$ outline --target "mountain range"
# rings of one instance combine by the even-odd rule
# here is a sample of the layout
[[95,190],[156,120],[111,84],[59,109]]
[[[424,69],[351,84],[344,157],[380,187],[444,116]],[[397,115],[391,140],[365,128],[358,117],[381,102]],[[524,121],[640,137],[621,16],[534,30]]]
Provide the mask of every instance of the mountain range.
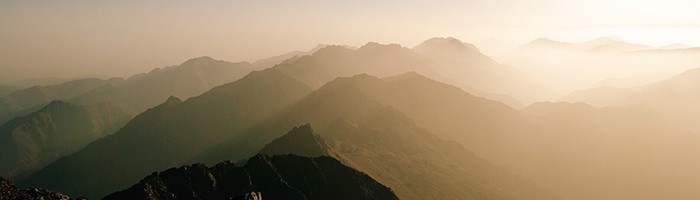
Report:
[[56,100],[50,103],[39,110],[26,116],[14,119],[0,126],[0,176],[13,179],[20,179],[42,168],[63,156],[69,155],[81,149],[90,142],[110,134],[122,127],[129,120],[136,114],[136,113],[118,104],[108,103],[86,106],[81,106]]
[[[324,85],[336,77],[364,71],[375,74],[388,75],[409,69],[419,69],[431,73],[430,69],[422,68],[411,50],[395,45],[382,45],[371,43],[356,50],[333,46],[326,47],[309,56],[303,56],[293,61],[260,71],[254,72],[237,81],[217,87],[199,96],[183,101],[173,98],[162,104],[139,115],[114,134],[94,142],[81,151],[59,160],[22,183],[55,189],[71,194],[79,194],[94,198],[125,187],[151,172],[195,162],[214,163],[224,160],[239,160],[256,154],[263,146],[291,128],[300,124],[311,123],[320,130],[333,130],[329,127],[346,127],[348,133],[374,133],[348,143],[347,148],[361,150],[370,155],[377,155],[371,160],[363,160],[362,154],[352,154],[357,165],[348,165],[373,176],[384,174],[376,179],[392,188],[400,198],[416,199],[431,197],[506,199],[518,197],[536,198],[547,195],[533,183],[501,170],[501,168],[475,156],[458,157],[463,154],[474,155],[455,143],[451,145],[417,126],[407,117],[391,107],[387,108],[361,92],[372,87],[353,87],[353,85],[382,83],[381,79],[367,75],[344,79],[339,79]],[[448,170],[429,170],[425,167],[404,171],[399,175],[391,175],[393,170],[384,166],[408,166],[413,162],[431,163],[434,168],[449,168],[450,163],[459,163],[459,167]],[[420,153],[422,149],[436,149],[427,154],[396,160],[379,159],[389,156]],[[368,141],[373,141],[372,135],[379,141],[388,141],[407,136],[386,150]],[[463,182],[474,188],[467,191],[460,185],[448,184],[450,180]],[[488,174],[486,178],[467,178],[479,175],[474,170]],[[393,68],[389,66],[407,66],[406,68]],[[354,129],[352,124],[364,124]],[[350,136],[339,137],[352,141]],[[475,184],[482,180],[489,184]],[[501,103],[500,108],[511,108]],[[308,119],[294,122],[290,119]],[[328,131],[330,135],[342,133]],[[452,86],[451,90],[462,91]],[[86,172],[82,168],[93,169]],[[436,187],[449,187],[442,190]],[[342,120],[344,115],[349,120]],[[312,94],[318,87],[322,88]]]
[[[0,127],[0,136],[8,135],[7,151],[24,172],[8,171],[20,185],[45,188],[73,196],[115,199],[181,198],[214,199],[250,197],[315,199],[342,198],[376,199],[375,193],[390,199],[692,199],[700,198],[700,178],[695,175],[700,162],[692,153],[698,150],[697,121],[700,72],[692,69],[668,79],[634,87],[598,87],[573,93],[558,102],[537,102],[537,97],[552,93],[518,67],[499,63],[485,55],[475,46],[452,38],[432,38],[413,48],[370,42],[358,49],[326,44],[306,52],[297,51],[252,63],[231,63],[206,57],[192,59],[180,65],[153,71],[101,86],[68,99],[37,106]],[[574,48],[577,52],[607,58],[663,52],[692,52],[693,48],[680,50],[619,50],[635,47],[613,38],[602,38],[584,43],[561,43],[544,39],[533,44],[559,48]],[[331,182],[346,190],[326,193]],[[575,58],[558,64],[575,63]],[[578,67],[592,63],[583,61]]]

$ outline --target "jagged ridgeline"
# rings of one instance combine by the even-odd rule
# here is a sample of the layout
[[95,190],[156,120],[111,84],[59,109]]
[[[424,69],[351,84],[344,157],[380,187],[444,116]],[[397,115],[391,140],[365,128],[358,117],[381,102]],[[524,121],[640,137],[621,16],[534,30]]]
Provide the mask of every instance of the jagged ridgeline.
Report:
[[252,196],[267,200],[322,200],[327,199],[350,200],[394,200],[399,198],[389,188],[377,182],[365,174],[349,167],[330,157],[319,157],[313,158],[294,155],[278,155],[274,156],[258,155],[249,159],[244,166],[236,166],[229,162],[222,162],[210,168],[202,164],[196,164],[154,173],[145,178],[135,185],[128,189],[108,195],[104,200],[143,199],[243,199]]

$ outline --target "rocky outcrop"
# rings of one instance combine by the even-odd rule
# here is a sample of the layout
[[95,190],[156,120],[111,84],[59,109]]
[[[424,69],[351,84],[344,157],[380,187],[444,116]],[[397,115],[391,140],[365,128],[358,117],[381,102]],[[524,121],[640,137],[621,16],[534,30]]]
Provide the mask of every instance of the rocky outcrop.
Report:
[[33,188],[21,188],[14,185],[9,181],[3,178],[0,178],[0,200],[24,200],[31,199],[54,200],[70,200],[71,198],[63,194],[49,190]]
[[260,150],[260,154],[271,155],[278,155],[291,154],[310,157],[316,157],[325,155],[330,156],[328,146],[320,136],[316,134],[310,124],[306,124],[293,129],[288,133],[272,141]]
[[210,168],[202,164],[197,164],[176,168],[172,168],[162,172],[155,172],[128,189],[108,195],[104,200],[131,199],[240,199],[261,200],[264,194],[266,200],[283,199],[287,200],[302,199],[306,200],[317,199],[350,199],[354,200],[371,199],[398,199],[391,189],[377,182],[365,174],[349,167],[330,157],[323,157],[311,158],[294,155],[282,155],[274,156],[258,155],[249,159],[244,166],[238,167],[229,162],[222,162]]

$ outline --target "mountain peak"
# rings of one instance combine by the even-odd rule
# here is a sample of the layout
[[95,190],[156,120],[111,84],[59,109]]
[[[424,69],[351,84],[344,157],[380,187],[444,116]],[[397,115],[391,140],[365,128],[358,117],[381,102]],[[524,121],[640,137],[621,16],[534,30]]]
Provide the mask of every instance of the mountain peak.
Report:
[[260,150],[260,154],[271,155],[278,155],[291,154],[310,157],[316,157],[325,155],[329,155],[328,151],[329,147],[321,137],[315,133],[310,124],[306,124],[294,128],[284,135],[272,141]]
[[390,82],[395,81],[405,80],[410,79],[428,79],[428,78],[414,71],[409,71],[411,72],[408,72],[393,76],[383,78],[383,80]]
[[315,49],[317,48],[312,49],[312,55],[314,56],[318,56],[332,54],[339,54],[343,53],[352,52],[353,50],[349,48],[343,46],[337,45],[326,45],[318,49]]
[[431,38],[425,41],[413,48],[413,50],[419,53],[424,53],[433,51],[444,50],[454,51],[461,52],[481,52],[477,47],[472,44],[462,42],[461,40],[451,37],[434,37],[436,38]]
[[177,104],[182,103],[182,100],[177,97],[173,96],[169,96],[165,103],[168,104],[172,105],[173,104]]
[[198,57],[189,59],[181,64],[182,65],[188,65],[204,63],[206,63],[214,62],[219,61],[211,57],[207,56],[200,56],[202,57]]
[[382,50],[395,49],[399,49],[403,48],[401,45],[393,43],[391,44],[382,44],[375,42],[368,42],[368,43],[359,48],[358,51],[369,50]]

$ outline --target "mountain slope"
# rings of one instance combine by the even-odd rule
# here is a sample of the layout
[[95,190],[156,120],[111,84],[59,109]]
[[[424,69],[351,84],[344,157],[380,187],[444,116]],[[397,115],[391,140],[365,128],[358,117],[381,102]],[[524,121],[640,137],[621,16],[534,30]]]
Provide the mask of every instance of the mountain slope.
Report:
[[[210,149],[215,145],[230,138],[240,138],[240,135],[260,127],[254,126],[287,109],[315,89],[339,76],[350,75],[361,72],[384,76],[398,74],[411,71],[434,73],[424,59],[409,49],[396,45],[384,45],[370,43],[356,50],[335,46],[326,47],[309,56],[303,56],[291,62],[281,64],[269,69],[251,73],[238,81],[217,87],[201,95],[180,103],[176,100],[141,114],[112,136],[96,141],[81,151],[58,161],[32,176],[23,183],[55,189],[71,194],[99,197],[115,189],[124,187],[153,171],[195,162],[216,163],[222,160],[215,156],[206,157]],[[245,143],[237,144],[236,151],[224,151],[231,157],[241,159],[249,157],[257,153],[263,145],[280,135],[270,135],[259,143]],[[331,116],[324,119],[334,119],[343,114],[333,110],[343,108],[337,106],[353,107],[354,103],[342,99],[356,99],[350,94],[344,97],[332,97],[343,105],[329,101],[326,108]],[[482,99],[486,104],[493,105],[508,112],[518,112],[499,103]],[[276,134],[285,132],[298,124],[304,124],[309,122],[299,122],[283,126]],[[487,112],[471,112],[471,106],[466,106],[467,115],[474,117]],[[449,87],[470,99],[480,99],[453,87]],[[352,113],[372,110],[362,105]],[[114,163],[134,163],[127,166],[119,166]],[[86,167],[94,170],[88,171],[78,170]],[[453,133],[441,133],[441,136],[448,136]],[[495,117],[504,116],[499,112]],[[478,135],[475,130],[471,135]],[[499,147],[488,147],[495,150]],[[486,126],[497,129],[500,127]],[[324,126],[323,123],[314,126]]]
[[1,124],[12,118],[19,116],[26,112],[22,110],[35,111],[52,101],[57,100],[67,100],[94,89],[111,84],[117,84],[123,81],[122,79],[109,79],[107,80],[92,78],[83,79],[65,82],[57,85],[41,86],[37,86],[15,91],[0,100],[0,124]]
[[249,63],[232,63],[215,59],[208,57],[201,57],[188,60],[177,66],[155,69],[148,73],[134,75],[128,78],[123,84],[113,85],[108,85],[91,91],[69,100],[82,105],[93,104],[110,101],[115,101],[120,102],[128,106],[134,110],[140,112],[157,105],[170,96],[174,96],[184,99],[199,95],[212,88],[219,85],[237,80],[254,69]]
[[[243,135],[231,139],[204,153],[202,160],[238,159],[255,153],[256,149],[269,149],[269,146],[263,147],[268,142],[287,148],[295,148],[298,143],[288,144],[280,144],[276,137],[285,138],[279,134],[300,124],[311,123],[331,149],[331,155],[352,167],[364,172],[393,189],[400,198],[405,199],[555,199],[557,198],[541,190],[532,182],[512,174],[505,169],[476,156],[458,144],[442,140],[424,129],[420,128],[409,118],[393,107],[383,105],[364,92],[375,89],[374,85],[382,83],[381,79],[366,75],[359,75],[348,78],[339,78],[325,85],[283,113],[246,131]],[[293,149],[289,152],[299,151]]]
[[512,99],[503,98],[503,95],[511,96],[527,104],[549,94],[539,93],[535,93],[538,91],[545,91],[547,88],[542,85],[537,83],[526,74],[511,66],[501,64],[489,57],[481,53],[474,45],[468,44],[454,38],[432,38],[424,42],[413,48],[413,51],[436,63],[433,67],[438,73],[457,83],[462,88],[477,95],[505,102],[517,107],[522,107],[522,105],[513,101]]
[[[309,86],[274,69],[253,72],[240,80],[217,87],[199,96],[183,102],[173,96],[168,101],[137,116],[114,134],[92,143],[82,150],[70,156],[61,159],[30,177],[24,183],[29,185],[44,186],[70,194],[83,195],[93,198],[98,198],[120,188],[124,188],[151,172],[189,163],[193,156],[198,155],[211,145],[227,138],[235,136],[236,132],[255,123],[302,98],[312,90]],[[122,165],[118,163],[131,163],[128,165]]]
[[322,138],[314,132],[310,124],[305,125],[293,128],[290,132],[272,141],[263,147],[259,152],[264,155],[278,155],[291,154],[308,157],[329,156],[330,155],[330,149]]
[[112,133],[122,127],[135,113],[116,104],[105,104],[90,106],[80,106],[59,101],[53,101],[40,110],[25,116],[13,119],[0,127],[0,176],[10,178],[26,175],[40,169],[61,157],[74,153],[92,141]]
[[21,89],[21,87],[9,85],[0,84],[0,97],[3,97],[17,90]]
[[345,199],[349,200],[376,199],[398,199],[389,188],[375,181],[370,177],[347,166],[330,157],[309,158],[292,155],[268,156],[258,155],[249,159],[244,166],[238,167],[229,162],[223,162],[209,168],[201,164],[196,164],[154,173],[143,179],[137,184],[126,190],[115,193],[103,198],[107,200],[114,199],[201,199],[226,199],[252,193],[265,199],[297,199],[301,200],[322,199]]

